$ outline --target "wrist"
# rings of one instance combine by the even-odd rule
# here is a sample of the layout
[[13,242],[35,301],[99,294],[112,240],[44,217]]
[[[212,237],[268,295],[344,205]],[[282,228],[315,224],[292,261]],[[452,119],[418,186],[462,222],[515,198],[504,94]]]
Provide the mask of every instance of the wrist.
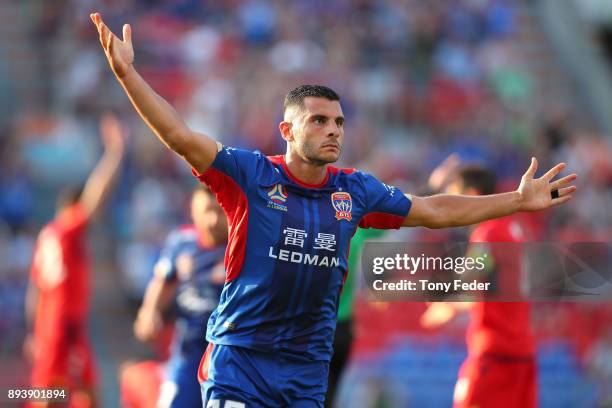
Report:
[[518,212],[526,210],[525,206],[525,202],[523,194],[518,190],[514,190],[516,191],[511,192],[511,197],[510,199],[512,204],[511,209],[512,207],[512,213]]
[[134,63],[131,63],[126,66],[125,71],[124,69],[122,73],[115,72],[115,74],[118,80],[123,83],[127,81],[130,81],[137,73],[133,64]]

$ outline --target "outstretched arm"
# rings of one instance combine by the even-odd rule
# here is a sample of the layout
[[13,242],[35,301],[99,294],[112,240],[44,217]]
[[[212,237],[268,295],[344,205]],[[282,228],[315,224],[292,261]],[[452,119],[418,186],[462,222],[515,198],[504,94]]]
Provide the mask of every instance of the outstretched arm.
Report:
[[79,202],[88,220],[93,218],[98,212],[107,198],[119,171],[124,152],[124,140],[125,138],[121,124],[115,116],[111,115],[106,115],[101,119],[100,130],[104,146],[104,154],[88,178]]
[[[537,168],[537,160],[533,157],[531,165],[523,176],[517,191],[498,194],[479,196],[451,195],[441,194],[428,197],[410,197],[412,201],[412,206],[408,215],[404,221],[403,226],[422,226],[430,228],[441,228],[462,226],[474,224],[490,219],[502,217],[520,211],[534,211],[548,208],[565,203],[571,199],[576,187],[570,184],[576,179],[576,174],[572,174],[555,181],[551,180],[567,166],[563,163],[556,165],[540,178],[534,179]],[[558,197],[554,199],[551,195],[552,190],[558,190]]]
[[199,173],[203,173],[214,160],[218,150],[217,143],[211,137],[190,130],[173,107],[152,89],[133,67],[134,53],[131,38],[131,27],[127,23],[123,27],[123,41],[112,33],[104,23],[99,13],[94,13],[89,16],[96,26],[100,37],[100,41],[112,70],[128,96],[133,105],[143,120],[162,142],[186,161]]

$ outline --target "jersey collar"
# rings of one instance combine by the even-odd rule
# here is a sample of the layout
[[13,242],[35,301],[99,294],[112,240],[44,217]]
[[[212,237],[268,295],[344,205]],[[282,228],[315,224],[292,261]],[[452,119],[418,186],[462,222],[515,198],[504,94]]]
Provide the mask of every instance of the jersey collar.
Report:
[[280,157],[280,162],[281,166],[288,177],[292,181],[298,185],[305,188],[314,189],[320,188],[324,187],[327,183],[329,179],[330,171],[329,166],[326,167],[326,175],[324,179],[321,183],[316,184],[312,184],[304,182],[300,180],[295,176],[291,172],[288,167],[285,160],[285,154]]

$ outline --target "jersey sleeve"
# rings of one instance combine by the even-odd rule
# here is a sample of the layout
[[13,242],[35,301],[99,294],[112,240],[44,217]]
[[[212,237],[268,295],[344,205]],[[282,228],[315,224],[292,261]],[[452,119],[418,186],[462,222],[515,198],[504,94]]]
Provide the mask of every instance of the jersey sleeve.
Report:
[[228,189],[239,188],[243,193],[247,193],[256,183],[257,177],[266,158],[261,153],[225,146],[223,146],[218,152],[213,162],[209,168],[201,174],[193,171],[194,174],[200,181],[209,186],[213,192],[218,193]]
[[176,259],[179,251],[179,240],[177,232],[173,232],[168,237],[157,261],[154,267],[154,275],[166,281],[174,281],[176,278]]
[[371,175],[363,174],[362,180],[364,185],[366,206],[366,212],[360,221],[359,226],[363,228],[392,229],[396,229],[402,226],[403,221],[408,214],[411,207],[411,200],[407,197],[397,188],[383,183]]
[[210,167],[202,174],[193,173],[196,177],[210,188],[227,217],[229,226],[228,237],[228,244],[225,258],[228,280],[237,275],[242,267],[246,247],[249,212],[249,204],[248,195],[257,190],[258,183],[263,176],[267,164],[271,167],[269,159],[260,153],[229,147],[222,147]]

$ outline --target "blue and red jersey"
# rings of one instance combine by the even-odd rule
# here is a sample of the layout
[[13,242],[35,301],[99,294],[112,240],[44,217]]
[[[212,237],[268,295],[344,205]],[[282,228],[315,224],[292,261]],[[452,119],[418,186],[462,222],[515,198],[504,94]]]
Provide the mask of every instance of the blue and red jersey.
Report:
[[410,210],[411,202],[401,191],[359,171],[328,166],[326,178],[318,185],[303,183],[290,173],[283,156],[267,157],[259,153],[224,146],[218,153],[210,168],[196,177],[209,187],[228,216],[229,240],[225,256],[226,278],[219,305],[208,321],[207,340],[216,344],[239,346],[309,361],[330,361],[340,292],[348,270],[347,263],[350,240],[357,228],[399,228]]
[[155,274],[168,281],[177,282],[176,306],[177,314],[176,330],[173,347],[173,354],[189,354],[193,349],[201,354],[206,346],[204,324],[218,304],[222,287],[221,283],[216,282],[213,273],[216,266],[223,260],[225,245],[208,248],[203,246],[195,226],[189,225],[178,228],[170,233],[163,248],[159,259],[155,266]]

